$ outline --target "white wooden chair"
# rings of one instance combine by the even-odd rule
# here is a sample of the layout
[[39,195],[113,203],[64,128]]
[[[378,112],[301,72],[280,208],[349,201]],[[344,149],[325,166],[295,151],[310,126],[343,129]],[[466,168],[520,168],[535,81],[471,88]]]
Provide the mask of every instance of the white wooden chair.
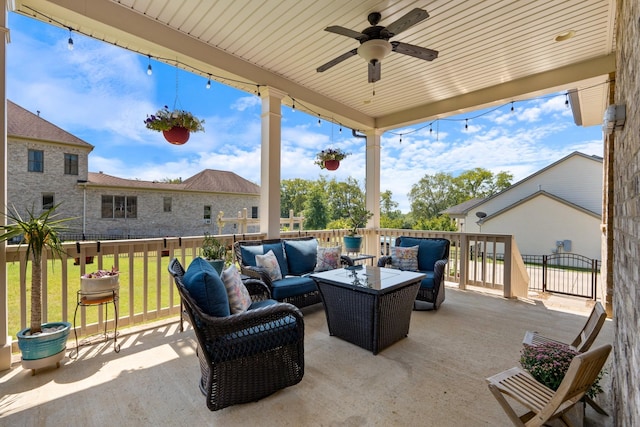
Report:
[[[611,350],[611,345],[605,345],[578,355],[573,359],[563,380],[555,392],[539,382],[523,369],[515,367],[495,375],[487,379],[489,389],[515,426],[541,426],[553,419],[558,419],[568,426],[572,426],[571,420],[566,416],[566,412],[579,402],[597,378]],[[507,396],[525,406],[529,411],[521,415],[517,415]]]

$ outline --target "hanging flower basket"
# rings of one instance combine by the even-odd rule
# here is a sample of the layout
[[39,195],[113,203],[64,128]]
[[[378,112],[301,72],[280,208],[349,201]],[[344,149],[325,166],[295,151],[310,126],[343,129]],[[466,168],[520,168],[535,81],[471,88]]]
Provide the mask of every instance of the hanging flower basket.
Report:
[[347,157],[350,153],[345,152],[340,149],[328,148],[330,149],[323,150],[316,155],[316,159],[314,163],[322,168],[320,169],[334,170],[338,169],[341,160]]
[[176,110],[170,111],[166,105],[165,107],[152,115],[148,115],[144,122],[147,128],[155,131],[162,132],[166,140],[172,144],[181,145],[187,142],[191,132],[197,132],[204,131],[204,121],[195,117],[192,113],[182,110]]
[[189,130],[183,127],[174,127],[170,129],[162,131],[165,139],[170,143],[176,145],[182,145],[188,141],[190,136]]

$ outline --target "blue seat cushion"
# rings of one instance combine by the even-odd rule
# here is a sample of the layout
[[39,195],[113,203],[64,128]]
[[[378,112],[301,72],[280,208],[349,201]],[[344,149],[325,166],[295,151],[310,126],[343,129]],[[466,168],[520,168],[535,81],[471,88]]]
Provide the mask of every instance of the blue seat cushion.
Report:
[[182,279],[185,287],[203,312],[216,317],[224,317],[230,315],[230,311],[228,298],[225,286],[217,272],[207,261],[200,257],[196,257],[190,264]]
[[279,300],[293,296],[297,296],[316,291],[317,287],[314,280],[308,277],[292,276],[291,277],[287,277],[272,283],[272,298]]
[[219,362],[233,360],[242,357],[248,357],[284,346],[296,343],[300,338],[296,326],[296,319],[293,315],[289,315],[283,318],[240,330],[232,333],[217,337],[213,341],[208,342],[206,346],[213,362]]
[[446,240],[441,240],[425,239],[405,237],[401,237],[400,244],[401,247],[410,247],[418,245],[419,246],[418,253],[418,270],[423,271],[434,271],[435,262],[445,257],[447,242]]
[[289,274],[296,275],[300,275],[313,272],[315,268],[317,260],[317,253],[318,243],[316,239],[310,239],[308,240],[284,240],[284,245],[288,266]]
[[420,271],[420,273],[422,273],[426,275],[426,276],[421,282],[420,287],[423,288],[432,289],[435,287],[434,276],[434,271]]
[[258,255],[264,255],[270,250],[272,250],[278,261],[281,273],[283,277],[290,274],[285,257],[282,243],[272,243],[261,245],[254,245],[242,246],[240,247],[243,264],[249,266],[257,266],[255,256]]
[[278,301],[271,299],[265,299],[267,300],[255,301],[250,305],[250,306],[248,310],[252,310],[256,309],[270,306],[278,303]]

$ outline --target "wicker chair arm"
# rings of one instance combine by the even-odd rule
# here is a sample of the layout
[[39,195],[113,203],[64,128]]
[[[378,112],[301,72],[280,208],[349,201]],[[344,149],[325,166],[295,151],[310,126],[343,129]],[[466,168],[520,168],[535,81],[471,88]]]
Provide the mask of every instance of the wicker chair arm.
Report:
[[263,281],[267,285],[270,290],[272,286],[272,281],[269,275],[264,267],[241,265],[241,273],[247,276]]
[[251,296],[252,301],[260,301],[272,298],[271,297],[271,293],[268,287],[262,280],[253,278],[243,278],[243,283]]
[[381,256],[378,261],[377,266],[380,267],[386,267],[387,265],[392,263],[392,257],[390,256]]
[[438,260],[434,265],[434,282],[437,286],[443,278],[445,269],[447,265],[448,261],[449,260],[445,258],[445,259]]
[[343,266],[353,266],[354,264],[354,262],[349,256],[345,255],[341,255],[340,258],[340,265]]
[[224,346],[231,346],[234,339],[240,339],[246,336],[246,331],[252,328],[257,328],[271,322],[276,324],[287,319],[295,320],[296,326],[302,337],[304,334],[304,325],[303,316],[300,310],[292,304],[286,303],[278,303],[240,313],[224,317],[214,317],[206,314],[197,309],[200,322],[199,327],[206,342],[211,343],[215,343],[220,337],[224,336],[228,338]]

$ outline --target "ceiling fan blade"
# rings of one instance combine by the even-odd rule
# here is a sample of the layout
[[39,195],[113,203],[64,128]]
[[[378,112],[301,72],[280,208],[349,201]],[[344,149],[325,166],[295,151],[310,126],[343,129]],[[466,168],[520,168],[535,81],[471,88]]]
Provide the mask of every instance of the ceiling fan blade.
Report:
[[431,61],[438,57],[438,51],[418,46],[400,42],[391,42],[392,46],[392,50],[399,53],[411,56],[428,61]]
[[412,26],[430,17],[427,11],[419,8],[416,8],[411,11],[405,15],[389,25],[385,27],[382,31],[386,37],[390,38],[406,30]]
[[357,48],[352,50],[351,50],[337,57],[323,65],[317,68],[317,72],[321,72],[325,71],[330,68],[351,57],[357,54]]
[[379,61],[374,62],[370,62],[368,65],[368,81],[369,83],[373,83],[381,79],[381,62]]
[[337,34],[356,39],[362,42],[367,40],[368,36],[360,32],[343,27],[339,26],[330,26],[326,28],[325,27],[325,31],[331,32]]

